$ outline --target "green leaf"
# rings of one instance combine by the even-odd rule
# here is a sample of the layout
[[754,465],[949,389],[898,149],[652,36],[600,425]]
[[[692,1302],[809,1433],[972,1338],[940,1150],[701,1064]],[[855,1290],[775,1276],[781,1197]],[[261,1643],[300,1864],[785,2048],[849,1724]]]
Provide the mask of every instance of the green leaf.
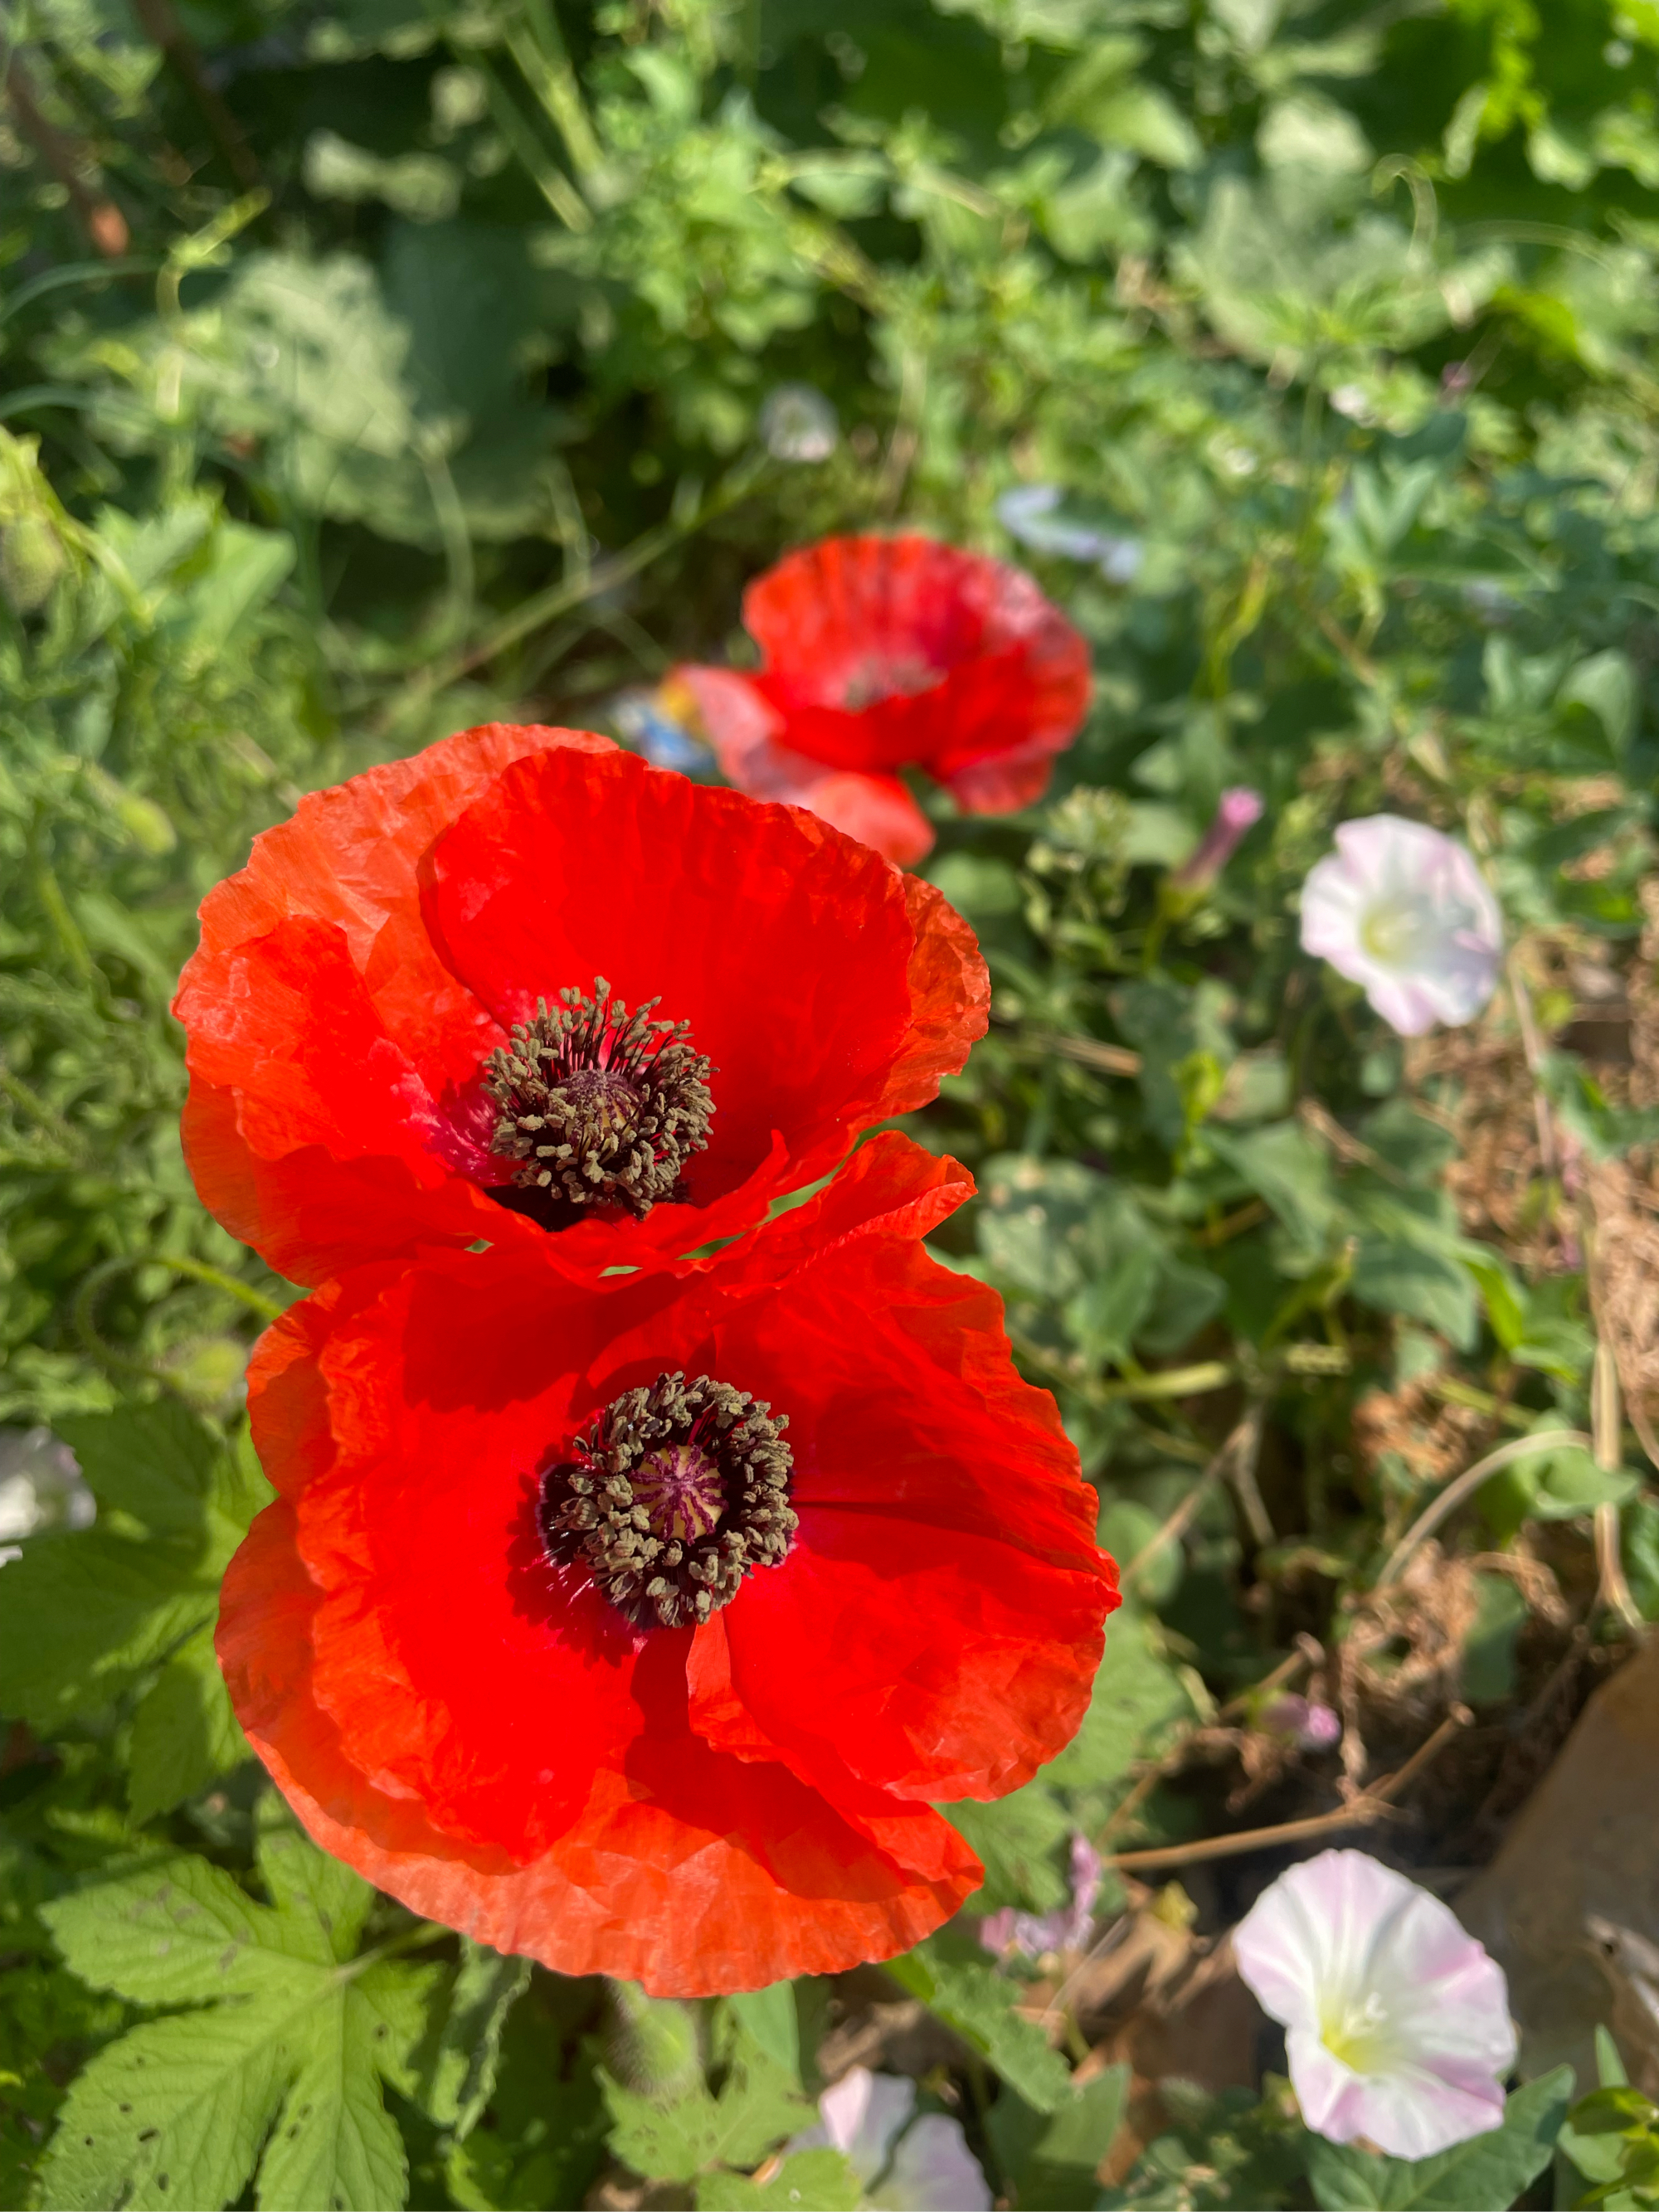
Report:
[[494,2087],[502,2031],[512,2008],[529,1984],[532,1963],[526,1958],[507,1956],[464,1936],[461,1957],[443,2010],[434,2016],[434,2033],[421,2065],[420,2105],[436,2125],[450,2130],[458,2140],[465,2140],[481,2117]]
[[816,2109],[801,2095],[797,2080],[788,2069],[762,2048],[741,2022],[734,2021],[726,2076],[717,2097],[702,2085],[672,2104],[660,2105],[629,2089],[603,2069],[599,2073],[605,2100],[612,2117],[611,2148],[617,2156],[647,2179],[685,2182],[717,2166],[753,2166],[782,2139],[811,2124]]
[[[222,1570],[270,1488],[176,1400],[165,1399],[105,1416],[64,1419],[61,1426],[100,1504],[100,1522],[90,1528],[38,1537],[6,1570],[6,1603],[0,1610],[0,1705],[46,1732],[130,1691],[148,1671],[177,1657],[185,1673],[161,1691],[161,1703],[144,1727],[143,1742],[165,1759],[156,1778],[137,1784],[139,1798],[152,1810],[164,1809],[175,1783],[210,1779],[202,1765],[211,1750],[241,1755],[222,1707],[210,1704],[203,1686],[203,1637],[211,1635]],[[182,1742],[162,1747],[198,1692],[202,1704]]]
[[775,2057],[799,2084],[801,2068],[799,2027],[793,1983],[785,1980],[756,1991],[735,1994],[721,2000],[725,2009],[760,2048]]
[[1051,2113],[1037,2112],[1013,2093],[1005,2093],[992,2107],[986,2126],[1019,2212],[1060,2212],[1093,2201],[1097,2170],[1112,2146],[1126,2110],[1131,2069],[1123,2063],[1097,2075]]
[[701,2177],[694,2197],[700,2212],[854,2212],[864,2199],[859,2177],[843,2154],[829,2148],[799,2151],[784,2160],[775,2174],[763,2183],[726,2172]]
[[1042,1913],[1065,1904],[1068,1888],[1057,1863],[1057,1849],[1073,1826],[1070,1813],[1040,1778],[994,1803],[963,1802],[941,1808],[945,1818],[964,1837],[985,1866],[985,1882],[974,1899],[974,1911],[990,1911],[1008,1905]]
[[1042,1781],[1070,1802],[1078,1825],[1088,1832],[1103,1818],[1115,1801],[1109,1788],[1174,1725],[1194,1717],[1193,1700],[1174,1669],[1153,1651],[1147,1616],[1127,1602],[1112,1618],[1107,1628],[1105,1655],[1097,1676],[1090,1707],[1073,1741],[1044,1770]]
[[134,1820],[141,1824],[192,1797],[250,1754],[215,1656],[211,1626],[197,1630],[173,1655],[137,1707],[130,1749],[129,1798]]
[[1331,2143],[1317,2136],[1310,2138],[1308,2176],[1321,2212],[1504,2212],[1549,2162],[1572,2094],[1573,2069],[1564,2065],[1510,2094],[1502,2126],[1425,2160],[1406,2161]]
[[1358,1242],[1351,1279],[1353,1296],[1376,1310],[1420,1321],[1437,1330],[1461,1349],[1470,1348],[1474,1340],[1477,1315],[1475,1292],[1466,1272],[1449,1260],[1413,1243],[1365,1234]]
[[289,1829],[262,1835],[258,1856],[275,1905],[253,1903],[228,1875],[202,1860],[179,1854],[82,1888],[45,1905],[42,1914],[71,1970],[93,1988],[112,1990],[133,2003],[201,2008],[137,2027],[97,2054],[70,2089],[42,2172],[46,2198],[66,2212],[95,2212],[115,2202],[135,2208],[224,2205],[240,2195],[262,2151],[258,2202],[270,2212],[301,2212],[315,2205],[369,2212],[402,2204],[407,2176],[400,2135],[381,2102],[380,2081],[404,2081],[439,1969],[351,1955],[372,1891]]
[[1019,1986],[1000,1975],[990,1965],[944,1957],[931,1941],[886,1965],[884,1969],[983,2057],[1006,2082],[1036,2109],[1045,2113],[1058,2111],[1070,2094],[1070,2069],[1035,2025],[1019,2017],[1014,2008],[1021,1996]]
[[1476,1605],[1475,1617],[1464,1635],[1462,1650],[1462,1685],[1464,1696],[1473,1705],[1496,1704],[1513,1694],[1516,1679],[1516,1654],[1519,1634],[1528,1616],[1528,1602],[1514,1583],[1504,1576],[1476,1573],[1472,1578]]
[[1240,1134],[1212,1127],[1206,1130],[1206,1143],[1256,1195],[1263,1199],[1296,1243],[1308,1249],[1322,1248],[1337,1215],[1328,1155],[1301,1124],[1292,1119]]

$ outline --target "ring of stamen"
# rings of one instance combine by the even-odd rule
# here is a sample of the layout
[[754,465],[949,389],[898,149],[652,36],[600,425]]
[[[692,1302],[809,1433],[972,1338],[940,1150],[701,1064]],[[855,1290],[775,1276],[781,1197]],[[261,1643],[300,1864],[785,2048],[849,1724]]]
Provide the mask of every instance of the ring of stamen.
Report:
[[792,1456],[781,1434],[787,1419],[728,1383],[678,1372],[660,1374],[654,1384],[623,1391],[579,1435],[544,1477],[538,1517],[547,1559],[557,1567],[586,1567],[599,1590],[636,1626],[700,1625],[735,1596],[744,1577],[757,1567],[778,1565],[787,1556],[798,1522],[788,1499]]
[[483,1085],[500,1109],[491,1150],[515,1163],[512,1183],[577,1208],[604,1203],[623,1206],[642,1218],[656,1202],[678,1195],[685,1162],[708,1145],[714,1102],[708,1084],[712,1062],[687,1042],[689,1024],[649,1018],[659,1000],[647,1000],[631,1015],[601,976],[592,998],[567,988],[555,1010],[538,999],[533,1019],[518,1025],[484,1064]]

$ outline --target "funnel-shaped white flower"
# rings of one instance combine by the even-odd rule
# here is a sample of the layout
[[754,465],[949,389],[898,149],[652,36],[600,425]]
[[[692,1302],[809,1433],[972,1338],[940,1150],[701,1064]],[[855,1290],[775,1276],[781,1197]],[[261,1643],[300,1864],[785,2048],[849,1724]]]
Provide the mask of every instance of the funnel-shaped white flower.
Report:
[[1497,902],[1464,846],[1425,824],[1384,814],[1344,823],[1335,831],[1338,851],[1318,862],[1310,872],[1302,893],[1302,946],[1364,987],[1371,1006],[1401,1035],[1418,1036],[1438,1021],[1454,1026],[1467,1023],[1486,1005],[1495,987],[1502,959],[1502,922]]
[[917,2094],[913,2081],[855,2067],[823,2093],[819,2100],[820,2124],[791,2139],[788,2151],[830,2146],[843,2152],[866,2191],[865,2203],[880,2212],[989,2212],[993,2199],[981,2171],[969,2150],[959,2123],[945,2115],[931,2113],[912,2120]]
[[1332,1850],[1288,1870],[1266,1891],[1233,1935],[1240,1975],[1269,2014],[1285,2027],[1290,2075],[1308,2126],[1337,2143],[1364,2138],[1392,2155],[1419,2160],[1499,2126],[1504,2117],[1504,2081],[1516,2055],[1504,1972],[1440,1899],[1362,1851]]

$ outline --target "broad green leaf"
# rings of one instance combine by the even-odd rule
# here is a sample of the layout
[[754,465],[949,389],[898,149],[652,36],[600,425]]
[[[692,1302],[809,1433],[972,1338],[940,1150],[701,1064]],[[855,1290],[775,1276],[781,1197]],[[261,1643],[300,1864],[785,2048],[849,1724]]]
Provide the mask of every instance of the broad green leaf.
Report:
[[1297,1243],[1309,1249],[1322,1247],[1337,1216],[1328,1154],[1297,1121],[1286,1121],[1240,1134],[1210,1127],[1205,1134],[1207,1144],[1271,1209]]
[[185,1802],[250,1754],[214,1655],[212,1626],[204,1625],[175,1650],[137,1706],[129,1757],[129,1796],[134,1819],[141,1823]]
[[1573,2091],[1573,2069],[1564,2065],[1510,2094],[1502,2126],[1429,2159],[1409,2162],[1310,2137],[1308,2176],[1321,2212],[1504,2212],[1549,2162]]
[[1012,2187],[1018,2212],[1069,2212],[1069,2208],[1091,2203],[1097,2187],[1097,2170],[1116,2137],[1127,2106],[1131,2069],[1124,2063],[1096,2075],[1049,2115],[1036,2112],[1015,2094],[1005,2093],[991,2108],[987,2126],[997,2158]]
[[1366,1234],[1358,1240],[1350,1283],[1355,1297],[1377,1310],[1420,1321],[1438,1330],[1457,1346],[1466,1349],[1474,1344],[1477,1316],[1475,1292],[1466,1272],[1449,1260],[1413,1243]]
[[781,1980],[759,1990],[731,1996],[723,2000],[724,2008],[760,2048],[772,2055],[799,2083],[801,2067],[799,2027],[793,1983]]
[[975,1897],[973,1910],[988,1912],[1008,1905],[1043,1913],[1066,1903],[1068,1887],[1058,1863],[1058,1849],[1074,1826],[1070,1813],[1041,1778],[1000,1800],[985,1804],[965,1800],[941,1808],[945,1818],[964,1837],[985,1866],[985,1882]]
[[98,2053],[70,2087],[43,2170],[48,2200],[70,2212],[95,2212],[114,2202],[138,2208],[224,2205],[240,2196],[259,2159],[258,2203],[274,2212],[303,2212],[317,2205],[365,2212],[402,2204],[406,2179],[402,2140],[380,2098],[382,2079],[409,2087],[408,2057],[421,2033],[438,1969],[349,1956],[369,1893],[366,1885],[289,1831],[263,1836],[260,1857],[276,1905],[253,1903],[223,1871],[183,1854],[85,1887],[44,1906],[43,1915],[71,1969],[93,1987],[114,1990],[134,2003],[199,2008],[138,2026]]
[[763,2182],[727,2172],[700,2177],[694,2199],[700,2212],[854,2212],[864,2198],[858,2176],[843,2154],[829,2148],[799,2151],[786,2158],[775,2173]]
[[702,2086],[672,2104],[660,2105],[629,2089],[601,2068],[599,2076],[613,2124],[611,2142],[614,2154],[648,2179],[687,2182],[715,2166],[753,2166],[784,2138],[811,2124],[816,2113],[787,2068],[763,2051],[745,2031],[733,2039],[735,2046],[718,2097]]
[[[6,1570],[5,1603],[0,1609],[0,1705],[49,1731],[73,1715],[104,1705],[177,1654],[200,1681],[204,1634],[210,1636],[223,1568],[269,1488],[240,1454],[230,1452],[176,1400],[166,1399],[108,1415],[66,1419],[61,1426],[100,1506],[96,1526],[37,1538]],[[240,1753],[222,1710],[204,1697],[199,1724],[166,1757],[173,1763],[138,1786],[147,1806],[161,1810],[166,1790],[196,1771],[210,1747]],[[155,1752],[185,1702],[186,1683],[175,1679],[145,1728],[145,1743]]]
[[886,1963],[885,1970],[982,2056],[1006,2083],[1038,2112],[1058,2111],[1070,2093],[1070,2068],[1034,2024],[1020,2018],[1014,2008],[1020,2000],[1020,1988],[988,1964],[945,1958],[930,1942]]
[[1115,1797],[1111,1788],[1138,1759],[1148,1754],[1168,1728],[1195,1717],[1192,1699],[1176,1672],[1153,1651],[1146,1615],[1127,1602],[1107,1624],[1105,1651],[1089,1708],[1074,1740],[1043,1770],[1042,1781],[1072,1804],[1078,1825],[1088,1832],[1109,1809]]

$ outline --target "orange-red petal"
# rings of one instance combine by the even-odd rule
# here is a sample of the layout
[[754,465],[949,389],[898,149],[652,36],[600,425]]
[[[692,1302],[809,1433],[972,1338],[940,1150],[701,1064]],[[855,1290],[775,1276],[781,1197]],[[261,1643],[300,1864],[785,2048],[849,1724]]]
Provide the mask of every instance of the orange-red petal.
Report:
[[[220,1650],[248,1735],[319,1840],[418,1909],[569,1972],[606,1971],[682,1993],[745,1986],[891,1954],[937,1924],[972,1890],[977,1866],[923,1800],[1011,1789],[1070,1736],[1085,1704],[1115,1586],[1091,1540],[1092,1503],[1049,1401],[1013,1374],[994,1293],[928,1260],[915,1240],[969,1188],[960,1170],[890,1134],[866,1145],[837,1181],[696,1277],[636,1276],[600,1299],[548,1264],[544,1245],[444,1254],[358,1272],[286,1316],[261,1346],[249,1382],[256,1439],[278,1492],[227,1577]],[[536,1513],[541,1472],[617,1392],[667,1370],[720,1374],[789,1413],[799,1537],[782,1565],[757,1572],[706,1629],[634,1630],[577,1570],[548,1563]]]
[[[183,976],[176,1008],[190,1035],[185,1152],[200,1192],[221,1219],[293,1279],[310,1282],[422,1244],[538,1243],[566,1273],[598,1283],[618,1267],[699,1265],[687,1255],[754,1225],[775,1197],[828,1171],[869,1125],[925,1103],[985,1027],[988,981],[970,933],[938,896],[921,900],[872,854],[806,813],[691,786],[585,733],[491,726],[303,801],[293,820],[257,839],[251,863],[204,903],[202,945]],[[714,1141],[688,1164],[687,1194],[635,1223],[612,1212],[553,1233],[491,1197],[508,1172],[489,1150],[495,1113],[482,1085],[483,1063],[511,1024],[568,987],[589,992],[603,975],[630,1005],[655,996],[716,1061]]]

